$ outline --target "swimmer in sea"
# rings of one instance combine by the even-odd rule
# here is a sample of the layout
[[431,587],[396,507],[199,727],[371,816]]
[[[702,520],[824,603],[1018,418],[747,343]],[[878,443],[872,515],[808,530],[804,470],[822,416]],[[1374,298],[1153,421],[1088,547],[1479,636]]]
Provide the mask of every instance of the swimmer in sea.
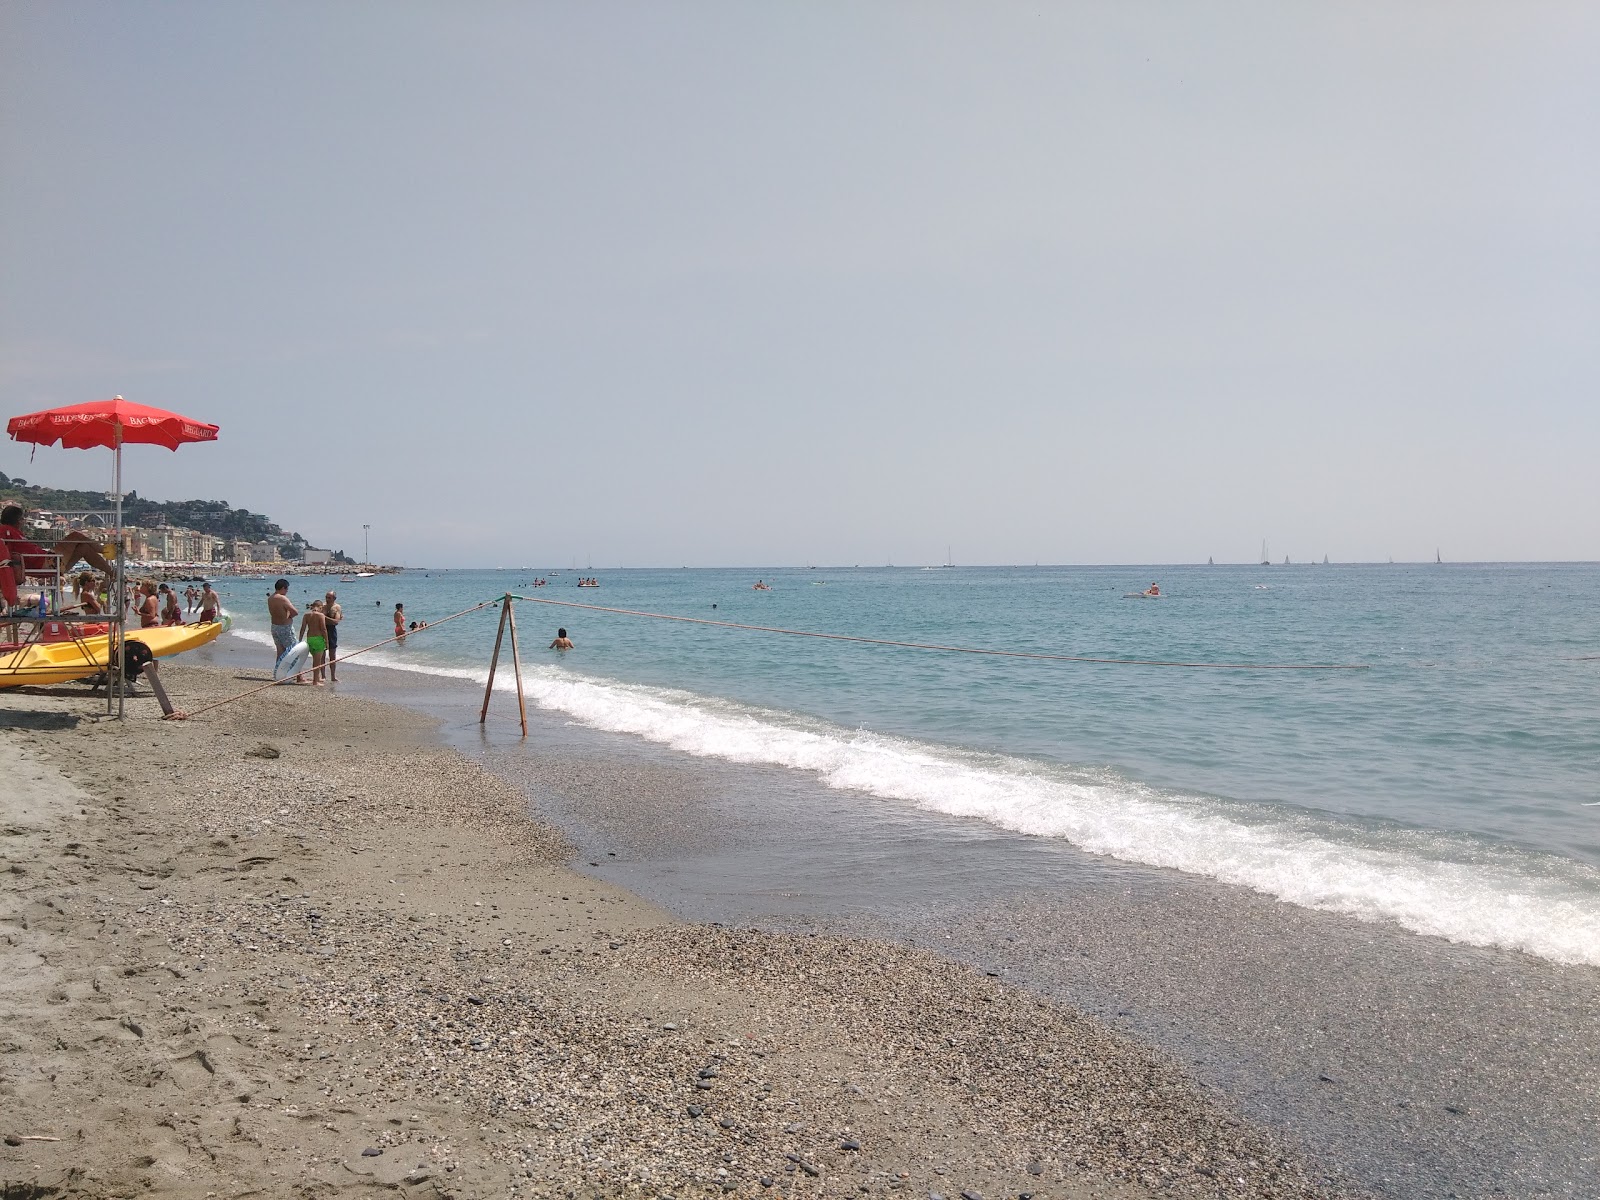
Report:
[[548,648],[564,651],[569,650],[574,648],[574,643],[569,639],[566,628],[559,628],[556,637]]

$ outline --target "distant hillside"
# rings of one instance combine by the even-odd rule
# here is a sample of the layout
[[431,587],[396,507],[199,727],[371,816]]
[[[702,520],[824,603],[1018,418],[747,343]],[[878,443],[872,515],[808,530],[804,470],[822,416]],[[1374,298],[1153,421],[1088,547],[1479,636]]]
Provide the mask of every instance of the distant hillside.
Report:
[[[210,500],[152,501],[129,491],[123,499],[124,524],[143,527],[166,526],[191,529],[223,538],[240,538],[250,542],[273,541],[283,546],[285,558],[300,558],[300,549],[311,544],[300,533],[286,531],[262,514],[230,506],[226,501]],[[113,507],[105,492],[87,492],[36,485],[0,472],[0,497],[12,498],[34,509],[54,511],[108,511]]]

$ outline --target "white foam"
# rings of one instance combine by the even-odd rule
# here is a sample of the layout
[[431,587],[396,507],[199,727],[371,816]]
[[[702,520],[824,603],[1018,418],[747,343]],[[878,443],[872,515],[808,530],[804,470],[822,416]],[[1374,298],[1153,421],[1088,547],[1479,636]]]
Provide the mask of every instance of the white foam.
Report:
[[[1451,835],[1399,829],[1368,829],[1291,812],[1251,809],[1210,798],[1158,792],[1110,772],[1085,772],[1020,758],[984,754],[858,730],[675,690],[592,679],[552,666],[524,669],[528,701],[597,729],[634,735],[692,755],[814,772],[829,788],[851,789],[1031,835],[1064,839],[1090,853],[1211,877],[1306,907],[1397,923],[1410,930],[1475,945],[1513,948],[1564,963],[1600,966],[1600,871],[1554,856],[1488,848]],[[428,665],[380,653],[362,657],[370,665],[485,683],[487,670]],[[269,636],[235,629],[235,635],[270,645]],[[512,690],[514,682],[502,676],[496,690]]]

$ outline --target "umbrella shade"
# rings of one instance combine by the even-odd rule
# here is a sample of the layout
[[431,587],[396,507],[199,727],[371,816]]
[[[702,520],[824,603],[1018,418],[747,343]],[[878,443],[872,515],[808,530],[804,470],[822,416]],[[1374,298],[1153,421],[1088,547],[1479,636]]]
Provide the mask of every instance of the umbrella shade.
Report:
[[7,432],[14,440],[44,445],[59,443],[65,448],[116,448],[124,444],[155,444],[175,450],[182,443],[217,440],[219,427],[164,410],[128,402],[119,396],[111,399],[61,407],[13,418],[7,424]]

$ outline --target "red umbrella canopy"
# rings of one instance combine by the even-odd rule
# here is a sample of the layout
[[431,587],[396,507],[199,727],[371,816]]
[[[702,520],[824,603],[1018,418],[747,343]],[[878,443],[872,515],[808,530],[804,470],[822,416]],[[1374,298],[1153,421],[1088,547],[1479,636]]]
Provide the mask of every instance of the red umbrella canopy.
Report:
[[115,448],[123,444],[155,444],[175,450],[182,443],[217,440],[219,427],[164,410],[128,402],[119,396],[111,399],[61,407],[13,418],[7,424],[7,432],[14,440],[45,445],[59,443],[65,448]]

